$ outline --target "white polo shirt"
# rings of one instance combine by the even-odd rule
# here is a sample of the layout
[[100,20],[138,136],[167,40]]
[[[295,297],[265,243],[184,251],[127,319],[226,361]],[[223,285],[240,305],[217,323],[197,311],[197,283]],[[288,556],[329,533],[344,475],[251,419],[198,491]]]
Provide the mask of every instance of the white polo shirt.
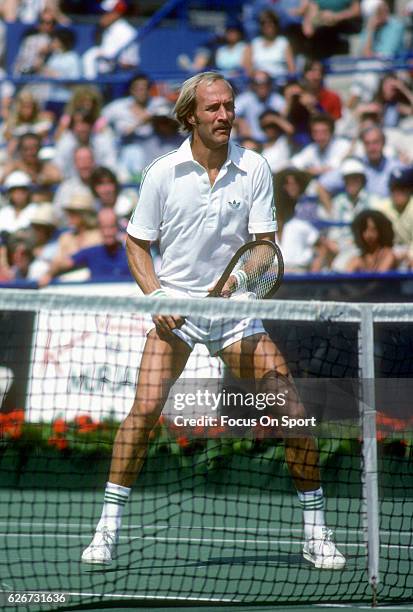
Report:
[[180,148],[154,161],[145,171],[141,186],[139,200],[127,228],[128,233],[135,238],[148,241],[159,240],[162,263],[158,276],[162,286],[197,297],[204,295],[219,277],[238,248],[256,234],[276,231],[272,176],[268,164],[259,154],[230,143],[228,157],[212,187],[206,169],[193,159],[190,143],[188,138]]

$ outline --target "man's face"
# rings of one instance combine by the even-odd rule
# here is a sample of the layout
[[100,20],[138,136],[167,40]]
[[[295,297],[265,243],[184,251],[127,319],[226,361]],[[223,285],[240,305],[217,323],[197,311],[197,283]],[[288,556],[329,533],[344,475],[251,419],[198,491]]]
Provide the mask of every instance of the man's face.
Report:
[[38,140],[34,138],[25,138],[21,145],[21,157],[24,162],[30,164],[37,163],[40,146]]
[[91,134],[92,128],[91,124],[79,118],[75,120],[73,127],[73,132],[79,143],[84,144],[88,144]]
[[102,235],[102,239],[104,246],[111,247],[117,244],[118,240],[118,227],[115,214],[110,214],[100,216],[99,221],[99,227]]
[[86,148],[82,148],[75,152],[74,161],[75,166],[78,173],[80,177],[83,181],[88,181],[94,168],[94,159],[91,151]]
[[117,191],[116,186],[110,178],[105,177],[100,180],[100,182],[95,185],[95,189],[96,193],[104,206],[109,206],[111,207],[115,205],[117,197]]
[[25,187],[16,187],[9,190],[9,199],[13,206],[18,209],[22,209],[29,203],[30,199],[30,191]]
[[366,133],[363,138],[363,142],[365,150],[366,155],[368,159],[371,163],[379,163],[383,156],[384,140],[382,133],[378,130],[374,129]]
[[364,175],[360,174],[352,174],[344,177],[345,189],[347,193],[351,197],[356,197],[360,192],[365,184],[365,180]]
[[131,94],[134,98],[139,104],[144,104],[148,101],[149,95],[149,82],[145,79],[141,78],[134,81],[131,86],[130,91]]
[[261,71],[257,71],[254,75],[252,83],[252,88],[255,93],[260,100],[266,100],[270,94],[272,86],[271,81],[266,73]]
[[42,11],[39,24],[39,30],[43,33],[50,34],[53,30],[55,26],[55,19],[52,11],[46,9]]
[[394,205],[398,210],[403,210],[408,203],[412,195],[412,188],[410,187],[396,186],[391,189],[391,198]]
[[196,108],[193,114],[188,119],[193,122],[193,126],[194,136],[198,135],[201,141],[210,149],[217,149],[227,144],[229,140],[231,131],[235,116],[233,93],[225,81],[221,80],[217,80],[210,84],[202,82],[198,86],[196,94]]
[[323,73],[321,63],[316,62],[311,65],[310,69],[305,72],[305,78],[307,82],[315,87],[319,87],[321,85],[323,77]]
[[329,125],[323,122],[318,123],[314,123],[311,127],[311,135],[314,142],[322,149],[326,148],[330,141],[332,137],[332,132]]

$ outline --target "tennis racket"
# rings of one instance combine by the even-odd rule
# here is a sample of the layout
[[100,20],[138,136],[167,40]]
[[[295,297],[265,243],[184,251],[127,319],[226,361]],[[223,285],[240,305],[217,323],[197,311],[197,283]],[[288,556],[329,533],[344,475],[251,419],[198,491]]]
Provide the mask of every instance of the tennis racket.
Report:
[[243,293],[247,294],[256,299],[263,299],[272,297],[279,287],[282,281],[284,272],[284,263],[280,248],[273,242],[264,239],[260,239],[244,244],[234,255],[212,291],[208,297],[229,297],[234,294],[241,297]]

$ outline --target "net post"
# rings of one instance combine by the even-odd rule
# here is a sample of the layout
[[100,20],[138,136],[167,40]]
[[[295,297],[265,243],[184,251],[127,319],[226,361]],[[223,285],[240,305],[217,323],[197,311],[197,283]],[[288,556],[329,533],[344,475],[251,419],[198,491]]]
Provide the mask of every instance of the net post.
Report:
[[362,450],[363,462],[362,480],[363,484],[363,513],[368,551],[368,572],[369,582],[372,589],[372,607],[377,606],[377,586],[379,582],[379,568],[380,546],[379,521],[378,476],[375,397],[374,332],[373,310],[371,305],[365,304],[360,306],[361,314],[359,332],[359,344],[361,389],[362,397],[360,403],[360,416],[363,440]]

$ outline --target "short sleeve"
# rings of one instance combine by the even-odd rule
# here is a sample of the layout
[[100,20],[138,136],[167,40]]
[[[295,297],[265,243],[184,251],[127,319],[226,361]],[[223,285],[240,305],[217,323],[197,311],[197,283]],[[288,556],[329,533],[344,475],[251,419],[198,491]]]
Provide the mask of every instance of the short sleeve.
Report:
[[144,175],[142,181],[138,201],[127,227],[127,233],[131,236],[140,240],[153,241],[158,240],[161,220],[161,199],[159,187],[159,180],[155,182],[153,174],[153,165]]
[[276,213],[274,197],[274,193],[273,178],[268,163],[262,158],[261,162],[254,171],[252,177],[252,204],[250,212],[248,228],[249,233],[254,234],[273,232],[277,231]]

